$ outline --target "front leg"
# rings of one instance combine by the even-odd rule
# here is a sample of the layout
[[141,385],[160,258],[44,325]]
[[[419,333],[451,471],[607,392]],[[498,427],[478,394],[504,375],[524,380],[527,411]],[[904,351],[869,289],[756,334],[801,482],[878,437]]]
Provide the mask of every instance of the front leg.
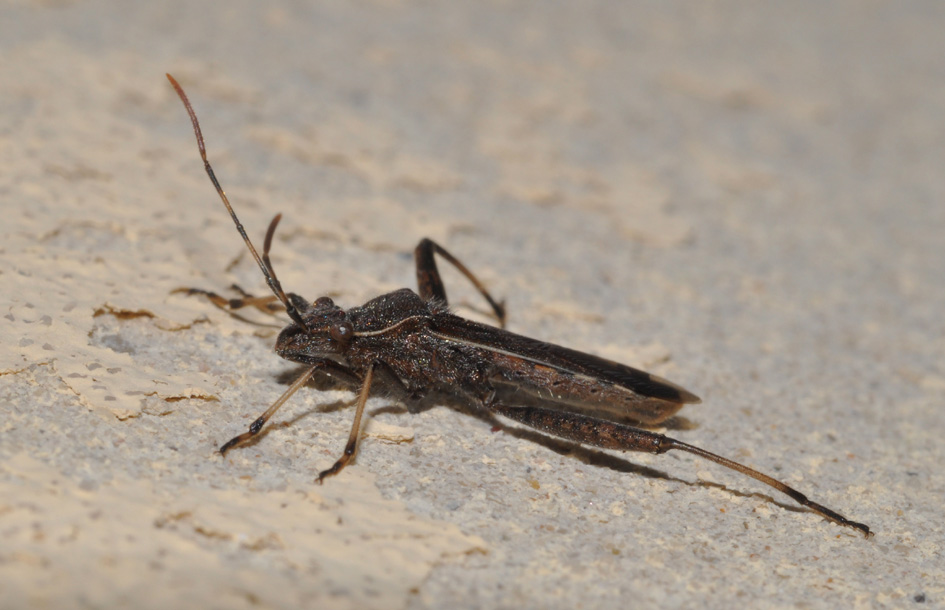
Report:
[[435,299],[447,306],[448,302],[445,288],[436,264],[435,255],[440,255],[460,271],[475,287],[487,301],[492,309],[501,327],[505,328],[506,318],[504,302],[497,301],[492,297],[484,286],[467,267],[446,250],[428,238],[423,238],[414,251],[419,293],[424,300]]
[[285,307],[279,302],[276,296],[272,295],[261,297],[256,297],[244,291],[240,286],[233,284],[230,288],[240,294],[242,298],[233,298],[229,299],[209,290],[197,288],[176,288],[171,294],[184,293],[188,295],[201,295],[205,297],[218,307],[231,314],[236,310],[251,306],[268,315],[274,315],[285,311]]
[[365,406],[375,379],[375,375],[384,383],[402,395],[401,398],[405,400],[409,412],[417,412],[416,404],[423,398],[424,392],[407,386],[387,363],[382,361],[375,361],[369,367],[363,379],[356,408],[355,416],[343,454],[332,467],[321,472],[316,481],[323,484],[324,479],[340,472],[355,455],[360,437],[361,423]]
[[337,460],[333,466],[319,473],[316,481],[321,485],[326,477],[332,476],[340,472],[354,456],[357,450],[357,445],[359,438],[362,418],[366,403],[369,396],[375,368],[378,364],[372,363],[368,368],[365,374],[359,394],[356,409],[355,416],[344,451],[341,457]]
[[220,447],[219,451],[223,456],[230,449],[256,436],[271,417],[292,395],[308,382],[316,371],[321,370],[331,375],[343,378],[357,378],[353,371],[331,360],[323,360],[312,363],[268,409],[251,424],[248,431],[233,438]]

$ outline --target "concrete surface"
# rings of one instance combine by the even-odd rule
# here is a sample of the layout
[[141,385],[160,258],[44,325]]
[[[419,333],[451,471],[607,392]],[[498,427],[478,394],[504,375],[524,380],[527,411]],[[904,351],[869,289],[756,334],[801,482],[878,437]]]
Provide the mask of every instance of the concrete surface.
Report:
[[[0,260],[0,608],[130,607],[395,608],[864,608],[945,606],[943,434],[945,389],[945,8],[940,2],[355,2],[7,2],[0,9],[0,204],[3,214]],[[444,243],[508,301],[511,329],[653,370],[703,397],[672,422],[667,433],[766,471],[876,531],[868,540],[818,517],[750,479],[687,455],[648,456],[572,450],[440,406],[414,416],[384,398],[374,398],[358,462],[320,488],[312,478],[340,454],[353,412],[350,392],[306,388],[290,401],[258,442],[221,457],[213,452],[277,398],[294,368],[271,353],[274,329],[233,319],[204,301],[170,293],[181,285],[223,290],[234,282],[262,295],[266,288],[204,175],[185,113],[163,76],[176,74],[200,113],[214,167],[256,241],[275,212],[285,214],[272,257],[285,286],[312,299],[327,293],[346,307],[414,282],[410,251],[423,235]],[[478,317],[476,295],[454,273],[445,279],[459,312]]]

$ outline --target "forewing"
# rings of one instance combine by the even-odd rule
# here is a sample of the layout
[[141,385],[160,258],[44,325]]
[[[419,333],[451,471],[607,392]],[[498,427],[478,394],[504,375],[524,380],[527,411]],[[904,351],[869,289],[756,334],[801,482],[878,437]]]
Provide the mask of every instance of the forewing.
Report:
[[657,424],[677,412],[684,404],[701,402],[699,398],[680,386],[658,376],[606,359],[533,339],[450,315],[436,316],[432,328],[440,338],[479,350],[494,364],[491,379],[497,393],[496,400],[509,406],[539,404],[545,407],[580,412],[614,421],[629,421],[647,424]]

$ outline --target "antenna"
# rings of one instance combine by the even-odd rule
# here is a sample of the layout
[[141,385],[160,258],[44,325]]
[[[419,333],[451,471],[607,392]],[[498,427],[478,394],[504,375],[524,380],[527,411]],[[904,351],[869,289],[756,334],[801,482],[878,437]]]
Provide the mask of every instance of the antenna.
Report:
[[253,257],[262,271],[271,290],[286,308],[286,312],[293,321],[308,332],[308,328],[299,311],[287,296],[282,287],[270,262],[269,251],[276,226],[281,218],[281,213],[275,217],[268,228],[264,244],[263,257],[259,255],[234,211],[207,158],[204,141],[198,120],[187,96],[180,85],[172,75],[165,74],[183,103],[190,117],[198,144],[199,152],[204,164],[205,170]]

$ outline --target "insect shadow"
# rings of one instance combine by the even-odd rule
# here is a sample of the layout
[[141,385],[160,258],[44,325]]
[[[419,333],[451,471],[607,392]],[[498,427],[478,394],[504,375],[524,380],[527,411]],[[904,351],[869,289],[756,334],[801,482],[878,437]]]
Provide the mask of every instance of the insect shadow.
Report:
[[[671,419],[686,404],[701,402],[697,396],[682,387],[656,375],[592,355],[505,331],[506,309],[462,262],[433,240],[423,238],[414,251],[418,290],[402,289],[375,298],[360,306],[344,310],[325,295],[313,301],[283,290],[270,261],[269,252],[281,215],[276,215],[268,227],[261,257],[246,233],[208,161],[199,122],[186,94],[174,78],[167,75],[190,117],[205,170],[273,294],[258,298],[242,291],[240,298],[228,299],[204,289],[186,289],[190,294],[202,294],[216,305],[232,311],[250,306],[270,315],[283,310],[291,321],[279,334],[275,348],[277,355],[305,367],[284,393],[242,433],[220,447],[222,454],[257,437],[273,414],[317,373],[358,387],[354,420],[341,458],[317,476],[318,483],[340,472],[355,456],[367,399],[380,388],[392,388],[409,413],[420,413],[445,395],[496,421],[509,419],[535,431],[512,433],[548,445],[546,438],[595,448],[660,454],[675,450],[690,453],[760,481],[828,520],[870,535],[869,526],[851,520],[771,476],[701,448],[651,430]],[[498,322],[498,327],[461,318],[449,311],[447,293],[437,266],[437,259],[451,264],[477,289]],[[613,465],[615,458],[594,457]],[[644,474],[638,467],[629,467],[632,472]]]
[[[480,420],[494,429],[521,440],[542,446],[560,455],[567,456],[594,467],[605,468],[621,473],[697,487],[720,489],[738,497],[763,499],[791,512],[805,512],[806,508],[780,501],[763,492],[742,492],[722,484],[704,480],[692,481],[672,476],[661,470],[631,462],[619,456],[518,426],[510,426],[489,412],[444,393],[431,393],[423,398],[423,411],[437,407],[445,407]],[[402,414],[410,411],[396,401],[406,398],[399,394],[400,388],[393,384],[376,381],[373,396],[386,398],[391,401],[368,412],[372,418],[385,414]],[[319,391],[357,391],[359,385],[316,372],[306,384],[307,388]],[[280,423],[280,427],[291,427],[312,415],[330,413],[350,408],[357,401],[349,400],[340,400],[303,411]],[[699,427],[687,418],[676,415],[661,424],[661,428],[676,430],[691,430]],[[275,378],[278,384],[289,386],[306,371],[306,367],[296,367],[277,374]],[[254,446],[269,434],[270,428],[264,428],[261,432],[245,442],[242,446]],[[253,320],[241,318],[255,324]]]
[[[519,426],[511,426],[494,415],[472,404],[445,393],[431,393],[423,398],[421,410],[444,407],[483,421],[494,429],[524,441],[542,446],[558,454],[572,458],[594,467],[606,468],[618,472],[697,487],[721,489],[737,497],[761,498],[791,512],[805,512],[805,508],[779,501],[771,496],[761,492],[742,492],[719,483],[701,480],[695,482],[672,476],[661,470],[635,463],[616,455]],[[373,396],[380,396],[392,401],[369,412],[371,417],[389,413],[403,414],[410,411],[396,401],[405,399],[397,385],[383,382],[377,382]],[[318,391],[357,391],[359,385],[316,372],[305,386]],[[351,408],[355,401],[341,400],[307,410],[283,422],[283,426],[293,425],[314,414],[323,414]],[[699,427],[687,418],[676,415],[661,423],[660,428],[672,430],[691,430]],[[275,375],[279,384],[288,386],[306,371],[306,367],[296,367]],[[246,442],[245,446],[252,446],[265,436],[267,428],[261,433]]]

